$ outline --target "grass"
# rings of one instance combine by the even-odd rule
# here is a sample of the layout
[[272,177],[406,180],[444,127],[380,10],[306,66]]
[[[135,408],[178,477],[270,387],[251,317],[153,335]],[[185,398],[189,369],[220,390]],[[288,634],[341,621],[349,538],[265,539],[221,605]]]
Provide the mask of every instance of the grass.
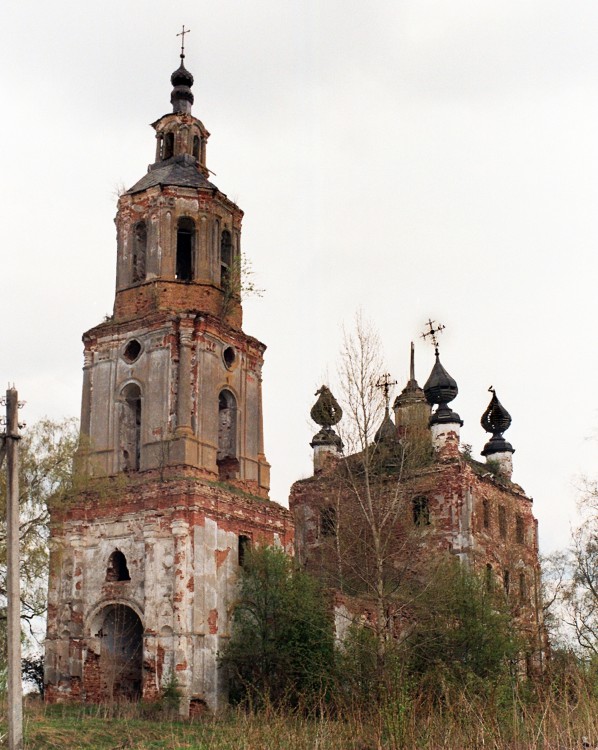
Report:
[[[375,712],[367,712],[367,706],[359,706],[342,717],[308,717],[270,710],[255,715],[233,710],[219,716],[203,716],[194,720],[184,721],[160,717],[160,707],[139,704],[120,707],[115,711],[106,706],[47,706],[30,700],[25,707],[25,750],[345,750],[580,750],[583,737],[588,737],[593,746],[598,744],[598,699],[590,693],[570,701],[563,695],[549,695],[542,700],[525,704],[514,699],[507,707],[490,707],[464,692],[456,696],[454,703],[431,709],[425,699],[390,702]],[[6,714],[4,706],[0,706],[0,746],[6,746]]]

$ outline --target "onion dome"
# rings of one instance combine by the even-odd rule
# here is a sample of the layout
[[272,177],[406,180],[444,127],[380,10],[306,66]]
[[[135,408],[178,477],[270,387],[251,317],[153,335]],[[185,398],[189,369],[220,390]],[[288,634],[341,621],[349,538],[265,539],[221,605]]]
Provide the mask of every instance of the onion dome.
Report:
[[458,387],[456,381],[448,373],[440,362],[438,352],[435,353],[436,361],[429,377],[423,389],[427,402],[431,405],[437,404],[438,407],[435,413],[431,416],[429,424],[446,423],[457,423],[462,425],[463,423],[459,416],[448,407],[448,403],[454,399],[458,393]]
[[342,409],[328,387],[324,385],[316,392],[318,399],[310,411],[310,415],[313,421],[317,423],[321,428],[319,432],[314,436],[310,445],[314,449],[320,447],[328,446],[333,447],[340,452],[344,446],[341,438],[333,431],[332,426],[338,423],[342,417]]
[[184,67],[184,55],[181,53],[181,63],[178,69],[173,72],[171,76],[171,81],[173,88],[171,95],[171,102],[173,106],[173,112],[191,112],[191,106],[194,101],[194,96],[191,90],[194,80],[193,75]]
[[512,445],[504,439],[503,434],[510,426],[512,421],[510,415],[498,399],[496,393],[492,387],[489,388],[492,393],[491,400],[481,419],[481,424],[485,431],[492,434],[491,438],[485,446],[481,453],[484,457],[493,454],[506,452],[515,453]]
[[318,399],[310,411],[310,415],[313,421],[324,428],[330,428],[339,422],[342,417],[342,409],[327,386],[323,385],[316,393]]

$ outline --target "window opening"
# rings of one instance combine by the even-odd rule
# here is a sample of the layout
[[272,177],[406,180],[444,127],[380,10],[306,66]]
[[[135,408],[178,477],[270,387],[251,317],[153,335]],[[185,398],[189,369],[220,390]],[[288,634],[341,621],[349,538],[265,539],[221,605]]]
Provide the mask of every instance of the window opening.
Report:
[[116,549],[109,557],[106,575],[106,582],[130,581],[130,576],[125,555],[120,550]]
[[489,502],[486,498],[483,502],[483,525],[485,529],[490,529],[490,506]]
[[172,157],[174,153],[174,133],[170,132],[165,135],[164,142],[164,149],[163,158],[164,160],[168,159]]
[[337,521],[336,516],[336,508],[332,506],[327,507],[322,509],[320,515],[320,533],[322,537],[334,537],[336,534]]
[[237,413],[236,400],[233,394],[228,390],[224,390],[219,393],[218,406],[218,444],[217,461],[220,479],[226,480],[236,478],[238,474],[239,464],[237,457],[236,443]]
[[505,594],[508,596],[510,591],[510,574],[509,570],[505,569],[503,572],[503,582]]
[[145,280],[146,270],[147,231],[146,224],[142,221],[135,226],[133,239],[132,274],[132,281],[136,282]]
[[197,135],[193,137],[193,157],[197,160],[199,160],[200,156],[200,140],[198,136]]
[[195,225],[192,219],[187,218],[183,218],[178,221],[177,234],[176,267],[176,279],[183,281],[191,281],[193,277],[193,263],[195,232]]
[[416,526],[425,526],[430,524],[430,515],[428,499],[420,496],[414,498],[412,502],[413,521]]
[[135,471],[140,469],[141,425],[141,394],[139,386],[135,384],[130,384],[123,391],[123,413],[121,425],[121,437],[123,468],[124,471]]
[[523,517],[517,515],[516,522],[516,539],[517,543],[524,544],[524,524]]
[[507,529],[506,510],[504,506],[499,506],[498,512],[499,530],[500,535],[503,539],[507,537]]
[[247,553],[251,547],[251,538],[246,535],[239,535],[238,540],[238,563],[240,567],[244,567],[246,561]]
[[519,574],[519,598],[521,603],[525,603],[527,599],[527,590],[525,574],[523,572]]
[[232,237],[230,231],[224,229],[221,235],[221,247],[220,251],[221,261],[221,286],[225,287],[230,283],[231,277],[232,255]]
[[123,354],[123,358],[129,363],[133,363],[139,356],[141,352],[142,347],[139,341],[133,338],[126,346]]
[[236,353],[233,347],[228,346],[224,349],[223,353],[223,357],[225,364],[228,369],[231,369],[235,363],[236,359]]
[[493,587],[493,569],[491,564],[487,562],[485,572],[485,585],[487,591],[491,591]]

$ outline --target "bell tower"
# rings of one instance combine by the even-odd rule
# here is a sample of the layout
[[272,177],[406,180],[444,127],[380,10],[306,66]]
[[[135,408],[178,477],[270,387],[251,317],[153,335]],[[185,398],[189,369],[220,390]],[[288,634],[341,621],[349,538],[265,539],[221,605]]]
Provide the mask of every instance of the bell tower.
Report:
[[193,76],[185,67],[183,49],[180,65],[172,75],[171,111],[152,124],[156,134],[155,159],[144,176],[119,198],[116,220],[117,236],[116,292],[113,315],[83,335],[84,357],[80,447],[77,473],[86,481],[73,483],[82,490],[51,508],[49,594],[45,668],[46,696],[49,701],[155,700],[170,681],[177,680],[183,715],[206,705],[214,710],[226,700],[226,684],[216,658],[230,634],[230,616],[237,578],[247,546],[269,544],[291,551],[294,529],[288,510],[268,500],[269,468],[263,449],[261,391],[264,345],[242,331],[240,240],[243,212],[209,180],[205,147],[210,133],[191,112]]
[[119,198],[116,220],[117,234],[116,290],[113,317],[84,334],[85,362],[81,425],[86,444],[88,469],[94,476],[182,467],[195,475],[235,482],[266,498],[269,486],[269,467],[262,448],[261,371],[265,346],[242,332],[241,281],[241,210],[210,181],[206,160],[207,128],[191,113],[193,76],[185,67],[183,51],[179,68],[172,73],[171,111],[152,124],[156,134],[155,160],[145,175]]

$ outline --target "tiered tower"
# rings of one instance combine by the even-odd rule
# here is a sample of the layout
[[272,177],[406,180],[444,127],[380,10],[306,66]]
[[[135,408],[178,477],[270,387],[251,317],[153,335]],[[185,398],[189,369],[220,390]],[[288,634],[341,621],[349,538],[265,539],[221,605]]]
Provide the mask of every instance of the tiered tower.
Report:
[[117,214],[117,269],[114,316],[84,334],[84,368],[79,466],[89,489],[52,512],[51,564],[46,669],[49,699],[103,700],[121,696],[154,698],[168,679],[175,678],[184,696],[183,711],[198,703],[216,707],[225,691],[215,658],[227,635],[235,580],[246,546],[255,542],[291,546],[293,530],[288,511],[268,501],[269,469],[263,450],[261,390],[264,345],[242,331],[240,240],[243,211],[207,179],[206,148],[209,132],[191,112],[193,76],[185,67],[183,50],[179,67],[172,75],[172,111],[155,121],[156,155],[145,176],[119,198]]

